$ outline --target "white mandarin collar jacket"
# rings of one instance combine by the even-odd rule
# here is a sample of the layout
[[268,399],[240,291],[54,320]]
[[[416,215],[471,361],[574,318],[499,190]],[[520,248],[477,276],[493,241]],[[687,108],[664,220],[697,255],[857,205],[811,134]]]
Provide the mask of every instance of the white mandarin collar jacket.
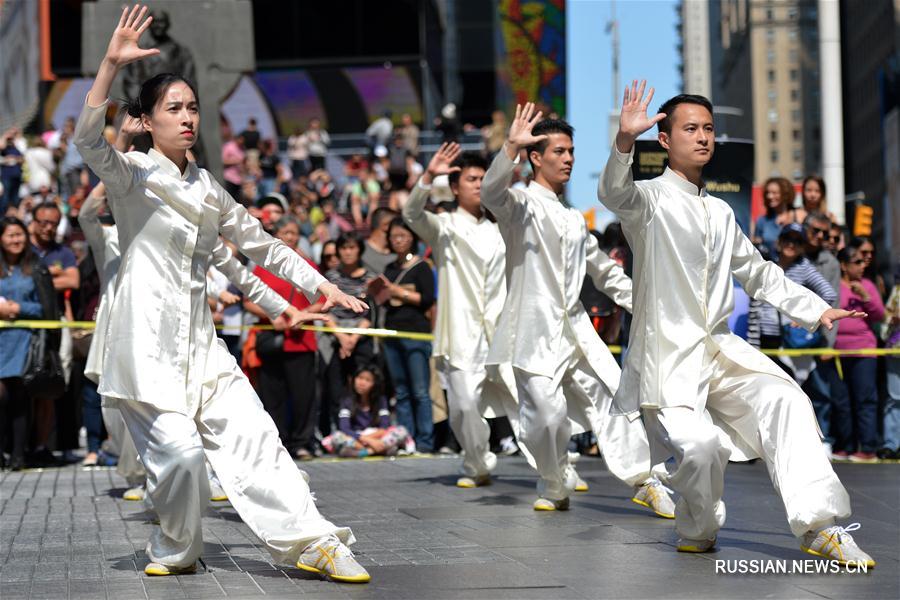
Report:
[[325,279],[282,242],[276,240],[203,169],[190,162],[183,173],[160,152],[119,154],[102,136],[107,103],[97,107],[85,106],[77,124],[74,141],[85,162],[105,184],[117,225],[122,254],[106,332],[104,355],[99,392],[106,397],[147,402],[158,408],[193,415],[199,407],[202,389],[214,390],[218,376],[213,345],[218,343],[206,297],[206,271],[220,234],[235,243],[243,254],[283,279],[288,280],[313,299]]
[[729,330],[727,322],[734,308],[732,279],[739,281],[749,295],[769,303],[806,328],[814,330],[828,305],[814,294],[788,280],[776,264],[764,260],[737,225],[731,208],[722,200],[712,196],[667,168],[661,176],[648,181],[633,182],[631,167],[634,153],[622,154],[614,147],[599,183],[598,196],[601,202],[618,216],[634,255],[634,317],[631,327],[631,341],[613,411],[630,415],[643,407],[698,406],[698,392],[705,352],[720,353],[749,369],[792,381],[778,366]]
[[506,248],[507,297],[488,356],[487,365],[500,365],[506,363],[530,373],[552,377],[557,366],[569,357],[577,345],[598,375],[613,393],[618,387],[620,370],[613,357],[594,330],[580,300],[580,294],[585,274],[590,276],[598,288],[627,310],[631,311],[631,282],[619,265],[600,250],[579,210],[565,207],[552,191],[534,182],[525,190],[509,189],[510,179],[515,166],[503,149],[495,158],[484,178],[481,194],[483,205],[496,216]]
[[438,272],[437,316],[434,334],[433,355],[454,367],[470,371],[482,368],[506,297],[505,266],[505,247],[497,225],[486,218],[478,219],[463,209],[438,215],[427,212],[425,207],[429,191],[420,181],[413,189],[403,209],[403,217],[413,230],[431,246]]

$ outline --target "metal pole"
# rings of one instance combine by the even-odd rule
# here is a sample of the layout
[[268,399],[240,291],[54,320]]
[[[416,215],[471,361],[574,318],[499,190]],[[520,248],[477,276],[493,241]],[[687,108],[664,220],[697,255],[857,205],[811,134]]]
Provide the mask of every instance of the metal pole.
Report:
[[613,83],[612,87],[613,93],[613,105],[614,109],[618,109],[620,100],[619,95],[619,83],[620,79],[619,68],[619,27],[617,22],[615,9],[616,7],[615,0],[611,0],[611,16],[610,25],[612,32],[612,75]]
[[837,222],[843,225],[845,221],[843,125],[839,14],[839,0],[818,0],[818,15],[820,54],[820,90],[822,125],[822,152],[823,178],[827,185],[828,210],[833,213]]

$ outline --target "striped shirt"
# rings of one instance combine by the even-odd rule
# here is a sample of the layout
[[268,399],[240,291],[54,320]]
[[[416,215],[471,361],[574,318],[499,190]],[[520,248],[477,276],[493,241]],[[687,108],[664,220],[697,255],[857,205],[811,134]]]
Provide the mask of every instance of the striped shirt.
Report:
[[[753,345],[759,347],[759,335],[772,336],[781,336],[781,325],[789,322],[791,320],[782,318],[775,307],[759,300],[752,299],[748,319],[748,341]],[[837,297],[837,292],[819,272],[816,268],[807,258],[803,257],[794,263],[785,270],[785,276],[790,280],[809,289],[818,295],[828,304],[833,304]]]

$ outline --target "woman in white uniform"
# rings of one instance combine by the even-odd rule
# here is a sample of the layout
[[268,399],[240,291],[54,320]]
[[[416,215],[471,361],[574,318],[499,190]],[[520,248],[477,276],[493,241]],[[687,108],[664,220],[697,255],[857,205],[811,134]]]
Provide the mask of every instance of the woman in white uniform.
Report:
[[[73,139],[86,163],[106,184],[117,221],[122,260],[106,330],[103,369],[99,392],[118,404],[148,474],[148,492],[161,521],[148,543],[146,574],[163,575],[193,573],[202,549],[201,516],[209,495],[204,457],[210,461],[235,509],[277,561],[346,582],[367,582],[370,575],[356,562],[346,545],[355,541],[349,529],[333,525],[319,514],[302,475],[280,442],[277,429],[222,341],[216,338],[212,318],[206,302],[206,277],[210,256],[220,234],[235,243],[242,253],[311,296],[325,296],[325,311],[335,304],[362,311],[362,303],[341,293],[285,245],[271,237],[206,171],[189,162],[186,153],[195,142],[200,121],[196,95],[189,83],[172,74],[157,75],[143,84],[133,115],[139,115],[154,144],[148,154],[117,152],[102,136],[109,91],[121,66],[159,52],[138,48],[138,39],[151,23],[143,6],[124,9],[88,96]],[[303,313],[294,315],[290,326],[322,315]]]

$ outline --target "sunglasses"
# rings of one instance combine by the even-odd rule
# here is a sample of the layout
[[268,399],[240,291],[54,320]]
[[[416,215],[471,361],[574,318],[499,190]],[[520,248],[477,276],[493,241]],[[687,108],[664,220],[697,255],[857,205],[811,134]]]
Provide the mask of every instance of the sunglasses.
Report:
[[840,241],[841,237],[840,235],[837,235],[833,236],[829,236],[829,240],[833,243],[837,243]]
[[818,228],[813,226],[809,226],[809,230],[814,233],[818,237],[827,237],[829,234],[829,229],[822,228]]

